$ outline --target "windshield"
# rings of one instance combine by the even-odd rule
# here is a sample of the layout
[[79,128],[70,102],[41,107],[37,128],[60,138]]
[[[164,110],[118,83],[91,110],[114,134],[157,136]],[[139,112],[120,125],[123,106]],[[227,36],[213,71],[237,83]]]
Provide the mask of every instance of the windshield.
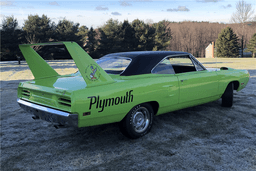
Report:
[[97,64],[106,72],[110,74],[119,74],[123,72],[127,67],[130,64],[131,60],[130,58],[118,57],[104,57],[97,60]]

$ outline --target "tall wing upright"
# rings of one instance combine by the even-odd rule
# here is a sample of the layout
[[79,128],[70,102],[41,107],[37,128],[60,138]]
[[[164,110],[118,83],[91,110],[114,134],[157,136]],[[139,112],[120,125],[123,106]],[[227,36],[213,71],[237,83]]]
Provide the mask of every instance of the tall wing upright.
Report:
[[64,44],[69,52],[80,72],[87,85],[87,87],[93,86],[97,86],[99,85],[112,83],[115,81],[95,62],[77,43],[73,42],[64,42]]
[[113,83],[115,81],[92,59],[77,43],[73,42],[54,42],[50,43],[28,44],[19,45],[19,47],[22,53],[28,64],[31,71],[35,78],[36,79],[50,77],[59,76],[59,74],[50,66],[47,63],[31,46],[35,46],[56,45],[65,45],[67,49],[74,61],[83,78],[87,85],[87,87],[96,86],[100,85]]
[[[58,76],[60,75],[40,56],[31,46],[40,45],[40,44],[23,44],[24,45],[19,45],[19,47],[30,69],[32,73],[36,80],[37,79],[49,77]],[[43,45],[45,44],[41,44],[41,45]]]

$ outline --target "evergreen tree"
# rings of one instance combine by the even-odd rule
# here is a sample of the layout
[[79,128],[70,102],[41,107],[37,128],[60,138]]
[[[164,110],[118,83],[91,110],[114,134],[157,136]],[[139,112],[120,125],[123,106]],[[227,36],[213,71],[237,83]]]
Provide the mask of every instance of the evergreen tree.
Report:
[[77,34],[79,33],[79,23],[74,24],[73,22],[65,19],[59,21],[57,25],[56,24],[55,33],[55,38],[54,36],[55,41],[72,41],[77,42],[81,47],[83,44],[82,40],[81,42],[82,37],[81,34]]
[[100,38],[99,40],[99,44],[96,50],[97,57],[101,57],[109,53],[110,53],[110,48],[111,50],[112,45],[107,36],[104,31],[100,28],[99,29]]
[[82,42],[83,46],[85,45],[87,39],[88,29],[86,26],[83,26],[79,27],[79,31],[76,33],[76,37],[77,36],[81,37],[80,42]]
[[145,26],[146,24],[142,21],[138,19],[134,20],[132,22],[132,24],[131,24],[135,31],[135,36],[137,44],[138,42],[137,49],[138,50],[144,50],[143,47],[144,43],[141,39],[141,35],[142,37],[145,33]]
[[247,43],[247,49],[246,50],[247,52],[251,52],[253,54],[252,57],[255,58],[256,54],[256,33],[254,33],[254,34],[250,40],[248,45]]
[[95,37],[96,37],[97,34],[93,28],[94,27],[91,27],[88,33],[88,36],[87,41],[85,47],[85,49],[89,55],[93,58],[97,58],[96,54],[96,50],[98,43],[98,42]]
[[144,51],[147,50],[152,50],[155,45],[154,36],[155,38],[155,28],[151,27],[147,24],[146,24],[142,21],[138,19],[137,19],[132,22],[132,27],[134,28],[135,32],[135,37],[137,40],[137,48],[136,50]]
[[120,32],[121,30],[121,25],[118,21],[118,20],[109,19],[103,27],[102,29],[104,32],[109,42],[107,48],[108,46],[108,51],[106,52],[107,54],[110,53],[117,52],[121,50],[120,42],[121,42]]
[[17,60],[18,55],[20,57],[22,56],[19,49],[18,45],[24,42],[23,36],[23,32],[22,30],[18,28],[18,24],[17,19],[15,19],[12,15],[11,17],[7,17],[3,19],[2,23],[1,36],[1,52],[0,59],[1,61],[6,60]]
[[216,42],[217,52],[217,56],[220,57],[238,57],[238,47],[239,49],[237,37],[235,33],[233,33],[233,30],[229,27],[224,28],[226,29],[222,29],[221,33],[218,36],[218,38]]
[[120,33],[120,37],[121,41],[120,43],[121,49],[119,50],[124,52],[127,51],[133,51],[137,49],[138,43],[138,42],[135,36],[135,32],[134,28],[130,25],[128,21],[127,20],[123,22]]
[[[42,17],[41,17],[38,15],[29,15],[27,21],[26,19],[22,29],[23,29],[26,41],[26,43],[31,44],[39,43],[43,42],[42,43],[53,41],[54,25],[51,21],[46,15],[42,15]],[[49,51],[50,47],[48,46],[34,46],[33,49],[39,53],[44,59],[51,59],[53,58],[49,55],[50,53]]]
[[144,47],[144,50],[149,51],[153,50],[155,45],[155,37],[156,31],[154,27],[148,25],[148,24],[146,25],[145,26],[145,30],[144,34],[140,37],[141,41],[142,43],[143,41],[143,46],[141,47]]
[[155,45],[153,49],[153,50],[157,51],[155,50],[165,50],[166,47],[170,44],[171,36],[171,31],[169,27],[168,29],[169,22],[164,20],[162,21],[161,21],[153,25],[153,26],[155,29]]
[[25,33],[25,37],[27,41],[27,43],[33,44],[34,43],[45,42],[49,42],[51,39],[53,35],[53,24],[50,19],[46,15],[42,15],[42,17],[41,17],[37,15],[29,15],[27,21],[26,19],[23,28],[23,29]]
[[[81,32],[79,32],[79,23],[74,24],[73,22],[65,19],[61,20],[60,20],[57,25],[54,26],[54,31],[53,40],[56,41],[73,41],[77,43],[81,46],[83,46],[83,38],[84,34],[82,30],[86,31],[86,28],[80,28],[81,30]],[[47,58],[50,56],[51,58],[58,59],[72,59],[65,46],[47,47],[47,46],[44,48],[49,48],[42,57]]]

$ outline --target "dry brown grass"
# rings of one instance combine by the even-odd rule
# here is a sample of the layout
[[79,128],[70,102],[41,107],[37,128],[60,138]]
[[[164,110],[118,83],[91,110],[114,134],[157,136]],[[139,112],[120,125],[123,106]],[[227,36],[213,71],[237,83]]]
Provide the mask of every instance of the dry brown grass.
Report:
[[[20,80],[29,80],[34,79],[34,77],[26,62],[22,60],[21,65],[17,65],[19,64],[15,62],[13,63],[8,63],[0,64],[1,76],[0,81]],[[54,68],[60,75],[75,73],[77,70],[75,63],[71,60],[67,60],[69,61],[60,61],[48,62],[48,64]]]

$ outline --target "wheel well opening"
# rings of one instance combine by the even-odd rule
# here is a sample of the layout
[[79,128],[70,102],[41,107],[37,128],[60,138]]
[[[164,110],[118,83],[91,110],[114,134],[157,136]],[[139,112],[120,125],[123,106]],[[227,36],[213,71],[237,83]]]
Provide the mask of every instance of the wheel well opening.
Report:
[[159,106],[158,102],[154,101],[150,101],[152,102],[147,102],[151,105],[152,109],[153,107],[154,115],[156,115],[159,108]]
[[234,86],[234,90],[237,90],[239,86],[239,82],[238,81],[234,81],[232,82]]

